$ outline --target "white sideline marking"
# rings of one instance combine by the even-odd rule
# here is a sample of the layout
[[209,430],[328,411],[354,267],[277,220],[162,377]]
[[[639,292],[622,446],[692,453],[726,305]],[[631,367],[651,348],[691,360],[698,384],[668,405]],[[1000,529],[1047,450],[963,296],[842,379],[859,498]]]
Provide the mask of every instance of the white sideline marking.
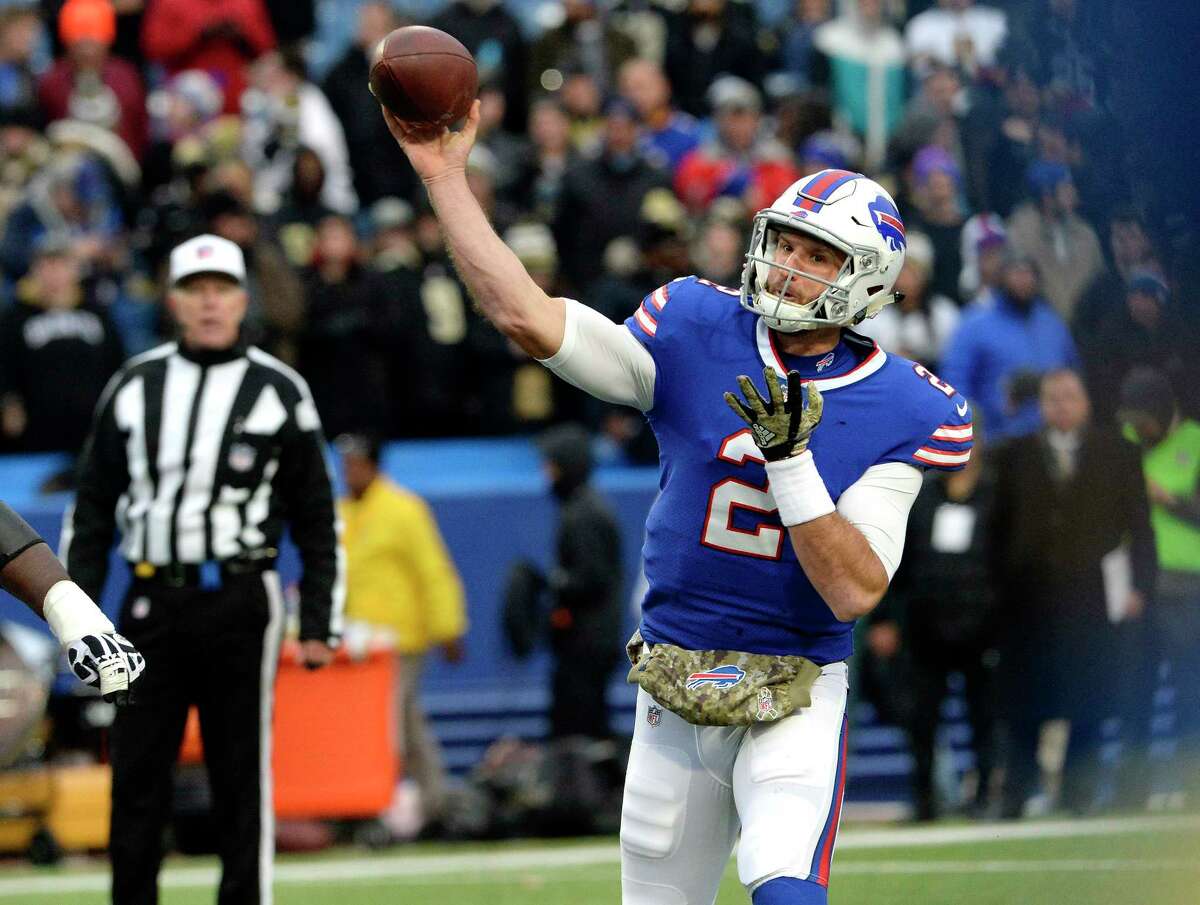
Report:
[[[300,862],[278,861],[275,872],[276,886],[414,878],[433,883],[495,882],[484,874],[496,871],[542,870],[618,864],[620,847],[613,841],[557,847],[467,852],[432,855],[397,855]],[[948,827],[908,827],[889,830],[847,830],[839,834],[838,849],[891,848],[1009,840],[1101,836],[1130,833],[1200,830],[1200,817],[1149,817],[1142,818],[985,824]],[[966,860],[843,862],[836,867],[837,874],[887,874],[1061,871],[1174,870],[1197,871],[1196,864],[1185,860],[1077,859],[1053,860]],[[0,878],[0,899],[37,894],[106,891],[110,884],[107,870]],[[196,867],[176,866],[164,868],[160,879],[163,889],[214,887],[219,877],[217,865]],[[539,881],[554,882],[553,878],[539,876]]]

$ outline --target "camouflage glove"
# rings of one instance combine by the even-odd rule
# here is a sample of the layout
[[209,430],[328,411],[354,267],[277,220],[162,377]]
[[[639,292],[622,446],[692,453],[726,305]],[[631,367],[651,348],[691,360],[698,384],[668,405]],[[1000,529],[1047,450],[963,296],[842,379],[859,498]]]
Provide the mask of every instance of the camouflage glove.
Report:
[[[770,400],[765,400],[747,375],[737,377],[745,402],[729,391],[724,394],[724,399],[733,411],[750,426],[752,436],[767,461],[776,461],[801,454],[807,447],[810,436],[821,420],[823,407],[822,397],[814,382],[809,381],[805,395],[799,373],[793,369],[787,376],[787,393],[785,398],[778,378],[772,366],[766,366],[763,373]],[[802,404],[807,394],[807,405]]]

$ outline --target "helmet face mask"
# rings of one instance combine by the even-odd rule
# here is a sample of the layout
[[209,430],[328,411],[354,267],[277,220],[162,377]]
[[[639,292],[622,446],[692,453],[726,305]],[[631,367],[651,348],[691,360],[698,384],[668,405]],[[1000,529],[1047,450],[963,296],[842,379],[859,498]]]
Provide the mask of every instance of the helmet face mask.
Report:
[[[890,196],[877,184],[862,175],[828,169],[797,181],[771,206],[755,215],[743,276],[740,304],[763,317],[769,327],[782,333],[855,325],[897,299],[892,289],[903,265],[905,239],[902,224]],[[776,259],[780,234],[786,232],[814,238],[846,255],[840,269],[832,280],[795,268]],[[787,295],[794,279],[802,279],[825,287],[814,300],[802,304]],[[783,285],[774,293],[768,287],[772,269],[785,274]]]

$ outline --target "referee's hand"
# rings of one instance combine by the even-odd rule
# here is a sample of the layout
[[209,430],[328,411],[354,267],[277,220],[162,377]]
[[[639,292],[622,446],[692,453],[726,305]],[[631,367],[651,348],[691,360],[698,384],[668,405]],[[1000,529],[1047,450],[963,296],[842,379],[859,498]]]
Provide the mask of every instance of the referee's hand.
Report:
[[128,640],[116,632],[85,635],[67,646],[68,663],[76,676],[86,684],[99,689],[104,700],[120,707],[128,704],[130,697],[130,687],[145,669],[145,659]]
[[334,659],[334,649],[323,641],[310,639],[301,642],[299,660],[306,669],[315,670],[328,665]]

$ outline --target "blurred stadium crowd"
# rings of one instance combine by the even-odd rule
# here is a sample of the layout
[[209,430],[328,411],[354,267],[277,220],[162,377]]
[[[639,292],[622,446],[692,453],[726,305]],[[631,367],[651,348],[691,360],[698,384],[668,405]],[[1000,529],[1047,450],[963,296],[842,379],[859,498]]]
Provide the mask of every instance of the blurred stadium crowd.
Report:
[[[751,215],[803,174],[827,168],[861,170],[890,188],[908,228],[902,301],[860,327],[888,349],[923,363],[971,399],[987,441],[1017,441],[1043,430],[1045,374],[1069,367],[1081,374],[1096,426],[1115,428],[1118,409],[1174,396],[1181,418],[1200,416],[1200,340],[1194,231],[1170,217],[1119,109],[1133,91],[1113,75],[1128,10],[1080,0],[796,0],[794,4],[704,0],[404,3],[310,0],[5,0],[0,21],[0,452],[77,451],[101,389],[123,359],[172,335],[160,297],[165,256],[181,239],[209,230],[242,246],[250,272],[252,338],[308,378],[329,437],[353,430],[394,438],[514,434],[574,420],[606,435],[634,461],[656,462],[653,440],[637,415],[599,406],[550,376],[481,319],[453,271],[422,188],[388,133],[366,84],[371,48],[396,25],[419,22],[442,28],[466,43],[479,64],[482,123],[468,178],[498,230],[542,286],[623,321],[653,288],[688,272],[738,287]],[[1195,517],[1167,491],[1152,500],[1156,519]],[[1174,570],[1200,575],[1200,553],[1184,551]],[[1160,373],[1127,386],[1129,372],[1146,364]],[[1136,457],[1115,480],[1140,486]],[[1196,581],[1178,592],[1200,614]],[[871,648],[885,660],[895,650],[877,633]]]
[[[894,190],[909,233],[904,303],[863,327],[887,347],[920,360],[977,402],[995,438],[1030,430],[1037,416],[1007,405],[1008,360],[977,367],[980,310],[1005,282],[1005,261],[1021,257],[1036,266],[1029,292],[1048,303],[1038,328],[1055,336],[1022,370],[1078,362],[1104,417],[1110,415],[1122,372],[1134,360],[1167,368],[1189,412],[1197,405],[1183,267],[1191,260],[1146,220],[1146,192],[1109,105],[1116,22],[1108,10],[1071,0],[1012,0],[1003,4],[806,0],[791,8],[722,0],[543,4],[521,22],[500,3],[475,0],[428,10],[420,19],[460,37],[478,58],[483,106],[482,138],[471,160],[471,182],[502,233],[542,284],[623,320],[655,286],[687,272],[738,286],[749,214],[801,175],[824,168],[862,169]],[[366,83],[369,52],[390,28],[418,19],[387,3],[150,0],[6,3],[0,16],[0,203],[3,297],[0,442],[6,451],[73,450],[83,438],[98,391],[120,361],[172,333],[159,299],[164,255],[178,240],[207,229],[238,242],[250,260],[254,338],[309,379],[329,435],[364,429],[392,438],[525,432],[559,420],[585,420],[652,460],[636,421],[589,407],[482,323],[450,267],[423,192],[386,130]],[[305,57],[325,61],[319,77]]]

